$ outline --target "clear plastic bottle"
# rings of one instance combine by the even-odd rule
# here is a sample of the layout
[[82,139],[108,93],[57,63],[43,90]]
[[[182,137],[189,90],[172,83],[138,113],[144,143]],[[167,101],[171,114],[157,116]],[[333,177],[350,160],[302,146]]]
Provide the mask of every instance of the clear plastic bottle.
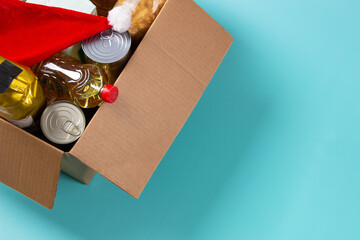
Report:
[[31,127],[34,123],[33,119],[44,105],[45,101],[44,95],[41,87],[34,73],[28,68],[17,64],[0,56],[0,116],[6,119],[16,125],[22,128]]
[[107,75],[102,68],[91,64],[83,64],[74,58],[62,53],[58,53],[38,64],[34,65],[32,68],[34,72],[38,77],[41,84],[46,95],[50,101],[55,100],[67,100],[73,102],[83,108],[92,108],[100,105],[105,101],[111,103],[116,100],[118,93],[118,88],[108,83]]

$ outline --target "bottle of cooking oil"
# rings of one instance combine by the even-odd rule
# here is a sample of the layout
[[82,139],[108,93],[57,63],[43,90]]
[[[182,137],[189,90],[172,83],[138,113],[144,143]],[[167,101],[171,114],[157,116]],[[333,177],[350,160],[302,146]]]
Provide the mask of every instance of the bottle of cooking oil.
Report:
[[38,64],[34,65],[32,68],[35,74],[37,75],[45,93],[49,101],[58,100],[67,100],[73,102],[83,108],[90,108],[100,106],[103,102],[103,101],[111,103],[115,101],[118,95],[118,88],[108,83],[107,75],[102,68],[91,64],[83,64],[74,58],[62,53],[58,53]]
[[4,118],[16,125],[22,128],[31,127],[34,123],[33,119],[44,105],[45,101],[44,95],[41,87],[35,75],[29,68],[21,66],[5,58],[0,56],[0,117]]

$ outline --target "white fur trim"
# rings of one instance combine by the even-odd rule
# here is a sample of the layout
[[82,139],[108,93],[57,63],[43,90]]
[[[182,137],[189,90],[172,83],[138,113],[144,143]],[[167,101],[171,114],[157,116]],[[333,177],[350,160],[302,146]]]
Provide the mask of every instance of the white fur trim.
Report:
[[128,31],[130,27],[131,23],[131,20],[132,12],[129,6],[123,4],[123,5],[113,8],[108,14],[108,19],[109,23],[115,31],[122,33]]

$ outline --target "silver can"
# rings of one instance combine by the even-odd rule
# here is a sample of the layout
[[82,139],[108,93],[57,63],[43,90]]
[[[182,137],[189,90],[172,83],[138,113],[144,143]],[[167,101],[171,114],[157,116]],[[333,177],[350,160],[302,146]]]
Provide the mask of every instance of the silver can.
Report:
[[41,117],[40,123],[41,129],[46,138],[52,142],[58,144],[68,144],[73,142],[77,140],[81,136],[84,131],[86,122],[84,114],[82,110],[77,106],[73,103],[68,101],[58,101],[49,105],[44,111]]
[[107,74],[109,79],[109,84],[114,84],[124,67],[130,55],[131,39],[129,32],[121,33],[111,30],[106,30],[87,39],[82,42],[82,48],[85,54],[86,63],[94,64],[99,66],[103,68]]

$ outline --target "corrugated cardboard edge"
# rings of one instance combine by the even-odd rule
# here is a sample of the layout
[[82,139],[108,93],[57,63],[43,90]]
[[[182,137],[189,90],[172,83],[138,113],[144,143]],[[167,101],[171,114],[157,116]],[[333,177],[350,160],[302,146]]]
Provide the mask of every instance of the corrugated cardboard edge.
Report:
[[53,208],[57,189],[63,152],[19,128],[0,118],[0,151],[2,155],[0,158],[0,181],[10,187],[42,205],[50,209]]
[[189,0],[168,0],[163,9],[139,46],[115,84],[120,91],[118,100],[112,104],[103,104],[98,111],[88,126],[83,135],[71,151],[73,155],[134,197],[138,198],[156,168],[186,121],[231,45],[234,38],[193,1]]

